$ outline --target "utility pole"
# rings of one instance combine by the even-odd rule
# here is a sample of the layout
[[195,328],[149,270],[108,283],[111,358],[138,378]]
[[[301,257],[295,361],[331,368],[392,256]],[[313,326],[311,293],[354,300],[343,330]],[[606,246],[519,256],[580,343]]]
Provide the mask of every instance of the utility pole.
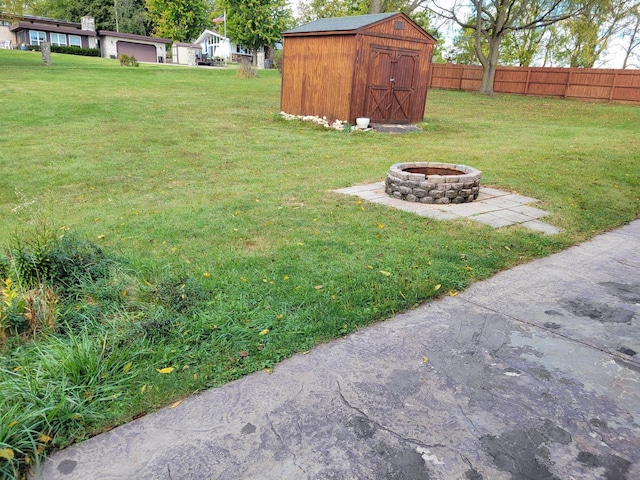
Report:
[[114,0],[115,18],[116,28],[116,32],[120,33],[119,32],[119,24],[118,9],[117,0]]

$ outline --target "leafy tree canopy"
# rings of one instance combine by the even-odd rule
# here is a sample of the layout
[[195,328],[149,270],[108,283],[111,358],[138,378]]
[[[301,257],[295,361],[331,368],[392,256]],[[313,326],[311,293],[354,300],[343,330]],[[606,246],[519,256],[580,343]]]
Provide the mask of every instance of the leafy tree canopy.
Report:
[[292,13],[286,0],[226,0],[225,4],[227,19],[227,35],[235,42],[251,49],[255,52],[262,46],[271,46],[280,41],[282,32],[293,26]]
[[209,19],[210,6],[206,0],[146,0],[146,6],[148,15],[148,19],[151,25],[153,33],[157,36],[181,42],[188,42],[193,40],[199,36],[203,29],[207,28],[210,24]]
[[[483,67],[483,74],[480,92],[489,94],[493,93],[493,85],[495,74],[495,70],[498,64],[501,45],[506,36],[512,33],[543,28],[569,18],[582,8],[584,3],[594,0],[469,0],[470,5],[459,0],[455,0],[449,7],[440,7],[437,2],[433,2],[433,11],[442,17],[456,23],[464,29],[471,29],[474,34],[474,47],[476,56]],[[472,11],[470,16],[467,6]],[[488,50],[484,49],[488,44]]]
[[609,46],[610,39],[618,34],[624,29],[624,21],[631,9],[634,2],[630,0],[593,0],[581,9],[578,13],[559,25],[560,33],[559,37],[561,41],[556,44],[554,51],[556,57],[560,63],[575,67],[592,68]]
[[29,10],[36,15],[70,21],[79,22],[83,16],[88,15],[95,19],[97,29],[116,31],[146,35],[144,4],[144,0],[87,0],[35,0]]

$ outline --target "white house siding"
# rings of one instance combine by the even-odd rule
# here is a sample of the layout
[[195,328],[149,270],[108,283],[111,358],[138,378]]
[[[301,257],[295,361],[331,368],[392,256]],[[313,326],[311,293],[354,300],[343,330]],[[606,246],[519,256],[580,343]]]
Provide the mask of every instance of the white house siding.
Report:
[[200,45],[202,52],[212,58],[218,57],[228,61],[231,60],[232,45],[229,39],[217,33],[206,29],[194,43]]

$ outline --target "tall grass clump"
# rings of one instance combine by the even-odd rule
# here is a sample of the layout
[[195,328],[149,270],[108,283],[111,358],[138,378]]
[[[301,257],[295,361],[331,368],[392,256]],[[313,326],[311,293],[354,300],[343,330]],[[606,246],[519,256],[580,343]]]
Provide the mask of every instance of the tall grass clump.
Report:
[[245,58],[241,58],[238,63],[237,76],[240,78],[255,78],[257,75],[257,69],[252,65],[251,60]]
[[141,370],[132,366],[148,352],[135,342],[124,344],[119,337],[116,319],[127,318],[127,302],[122,293],[122,265],[96,245],[73,235],[56,236],[53,230],[40,222],[31,234],[15,234],[0,260],[0,398],[0,478],[19,478],[31,465],[37,465],[48,448],[65,446],[99,428],[120,410],[119,402],[131,392],[125,387],[134,383]]
[[77,332],[70,330],[63,336],[44,332],[39,341],[11,351],[0,362],[0,390],[3,400],[0,410],[0,456],[5,457],[0,463],[0,478],[17,478],[31,466],[38,464],[47,450],[51,448],[60,448],[85,438],[108,420],[128,392],[127,387],[139,374],[139,370],[131,368],[133,364],[144,352],[120,348],[108,339],[108,333],[94,334],[85,329]]
[[33,232],[28,235],[15,234],[0,262],[0,293],[2,300],[0,307],[0,338],[4,344],[10,337],[23,337],[34,338],[41,331],[55,331],[59,311],[77,307],[76,303],[95,303],[95,299],[88,297],[87,287],[106,282],[112,275],[113,260],[107,257],[98,246],[73,235],[56,236],[52,230],[44,223],[38,223]]
[[[32,230],[15,234],[0,256],[0,396],[0,478],[22,478],[30,468],[38,465],[47,451],[68,446],[163,403],[170,383],[165,377],[174,370],[183,372],[208,358],[214,332],[209,319],[200,320],[212,296],[212,291],[188,274],[162,269],[156,281],[140,281],[129,269],[124,260],[108,253],[100,246],[75,234],[50,228],[47,224],[36,220]],[[198,388],[197,374],[188,372],[179,379],[169,395],[178,396]]]

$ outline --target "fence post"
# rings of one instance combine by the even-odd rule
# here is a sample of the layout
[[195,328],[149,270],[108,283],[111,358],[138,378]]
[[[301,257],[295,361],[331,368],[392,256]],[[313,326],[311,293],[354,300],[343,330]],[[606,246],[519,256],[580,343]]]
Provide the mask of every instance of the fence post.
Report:
[[525,87],[524,95],[528,95],[529,86],[531,71],[531,67],[527,68],[527,73]]
[[570,68],[568,73],[566,85],[565,89],[564,98],[567,98],[569,87],[571,84],[571,78],[573,70]]
[[461,91],[462,89],[462,84],[464,73],[464,65],[459,69],[460,73],[459,83],[458,90]]
[[616,85],[616,81],[618,76],[618,71],[615,71],[613,78],[613,80],[609,97],[609,101],[610,103],[613,99]]

